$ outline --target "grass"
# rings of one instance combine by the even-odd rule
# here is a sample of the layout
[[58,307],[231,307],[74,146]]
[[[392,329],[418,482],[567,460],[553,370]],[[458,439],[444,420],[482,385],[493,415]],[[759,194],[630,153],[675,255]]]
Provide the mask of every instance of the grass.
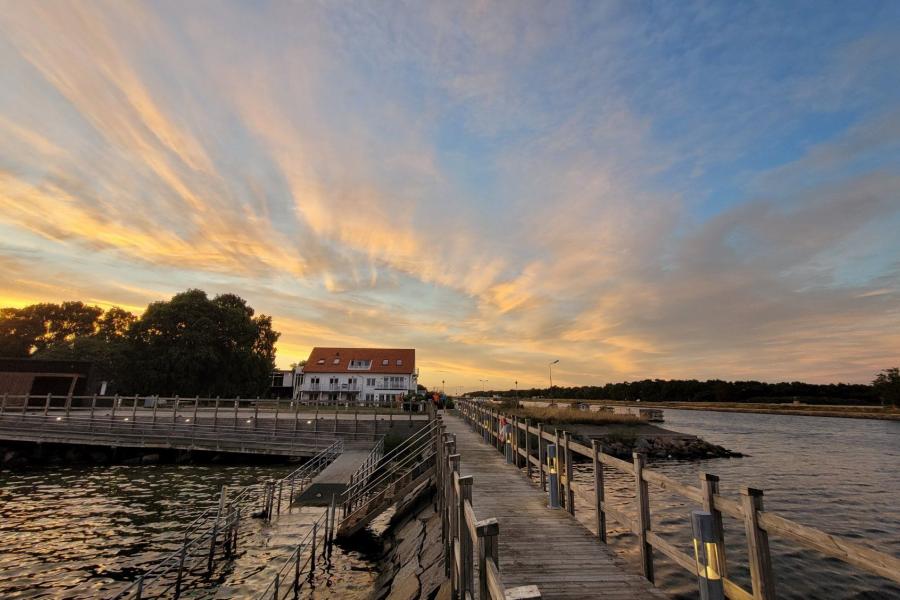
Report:
[[625,425],[637,425],[647,422],[633,415],[624,415],[605,412],[592,412],[569,408],[529,407],[524,407],[510,410],[510,412],[517,416],[553,425],[562,424]]

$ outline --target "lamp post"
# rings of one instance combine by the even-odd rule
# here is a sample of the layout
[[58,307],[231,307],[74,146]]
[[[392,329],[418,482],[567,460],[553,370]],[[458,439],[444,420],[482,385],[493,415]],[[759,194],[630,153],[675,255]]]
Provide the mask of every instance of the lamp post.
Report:
[[548,366],[549,371],[550,389],[547,394],[551,393],[550,390],[552,390],[553,385],[552,382],[552,366],[560,362],[558,358],[555,360],[550,362]]
[[519,409],[518,392],[517,387],[518,383],[516,379],[515,382],[515,408]]
[[484,398],[486,390],[486,385],[488,381],[487,379],[481,379],[479,380],[482,384],[482,395]]
[[546,448],[548,467],[549,508],[554,509],[560,509],[559,499],[558,466],[557,453],[558,449],[556,444],[548,444]]

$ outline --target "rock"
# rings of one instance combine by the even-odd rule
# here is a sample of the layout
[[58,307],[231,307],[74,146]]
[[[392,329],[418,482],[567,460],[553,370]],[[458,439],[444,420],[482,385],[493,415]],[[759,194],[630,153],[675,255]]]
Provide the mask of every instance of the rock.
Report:
[[387,596],[388,600],[415,600],[419,598],[419,594],[420,588],[419,581],[415,573],[410,573],[402,578],[395,578],[390,592]]

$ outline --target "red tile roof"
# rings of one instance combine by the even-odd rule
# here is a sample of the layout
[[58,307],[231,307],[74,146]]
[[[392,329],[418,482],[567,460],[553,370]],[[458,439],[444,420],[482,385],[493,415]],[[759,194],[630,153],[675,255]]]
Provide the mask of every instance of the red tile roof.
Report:
[[[409,374],[415,372],[415,349],[359,348],[330,348],[314,347],[304,367],[304,373],[374,373]],[[371,360],[371,365],[370,369],[349,369],[351,360]]]

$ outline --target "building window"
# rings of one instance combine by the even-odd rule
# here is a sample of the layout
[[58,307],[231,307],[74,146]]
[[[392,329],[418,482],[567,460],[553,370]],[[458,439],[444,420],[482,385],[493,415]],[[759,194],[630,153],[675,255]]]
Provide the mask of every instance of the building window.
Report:
[[374,378],[367,378],[366,382],[367,386],[374,387],[376,384],[376,379]]
[[326,359],[322,358],[317,361],[317,364],[323,365],[325,364],[325,360]]
[[348,366],[348,369],[353,370],[367,370],[371,368],[372,360],[351,360]]
[[339,364],[340,362],[340,358],[338,357],[333,360],[333,364]]
[[389,364],[389,360],[387,359],[383,359],[382,364],[383,366],[387,366]]
[[402,366],[403,362],[402,359],[397,359],[396,362],[396,366]]

